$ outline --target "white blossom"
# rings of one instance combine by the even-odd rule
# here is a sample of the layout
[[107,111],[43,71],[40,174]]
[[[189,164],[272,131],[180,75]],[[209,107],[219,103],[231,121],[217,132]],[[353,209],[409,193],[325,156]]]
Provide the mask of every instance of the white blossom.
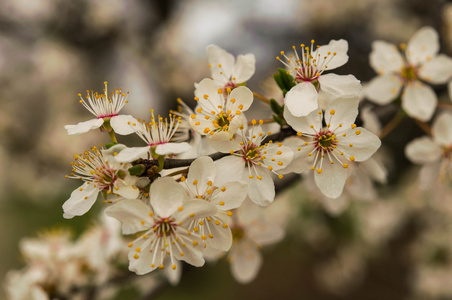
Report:
[[[71,174],[66,176],[66,178],[82,179],[85,183],[81,186],[73,191],[69,199],[63,204],[64,218],[71,218],[85,214],[92,206],[101,192],[106,199],[107,194],[112,194],[121,196],[127,199],[135,199],[139,196],[139,191],[135,184],[137,178],[129,175],[128,169],[129,165],[117,161],[114,155],[116,152],[110,153],[113,151],[122,149],[123,145],[117,145],[108,150],[99,150],[94,146],[90,151],[86,150],[83,154],[75,155],[75,162],[71,164],[73,168]],[[110,201],[116,201],[112,197]]]
[[[129,244],[129,269],[140,275],[151,272],[157,268],[163,269],[170,264],[171,269],[176,270],[176,260],[181,260],[198,267],[203,265],[204,261],[200,249],[202,241],[201,237],[188,231],[188,225],[192,220],[213,215],[218,211],[214,206],[205,201],[199,200],[188,201],[185,190],[170,177],[158,178],[150,187],[150,206],[138,200],[124,200],[107,208],[106,213],[122,222],[127,227],[123,227],[123,233],[130,234],[141,232],[145,232]],[[166,256],[170,258],[165,260]]]
[[[330,103],[326,110],[324,118],[322,111],[315,111],[304,117],[297,118],[285,114],[285,119],[290,126],[295,129],[302,138],[294,138],[290,140],[291,149],[296,149],[294,162],[285,169],[283,173],[294,172],[301,173],[310,168],[314,171],[315,183],[324,195],[330,198],[336,198],[341,195],[348,176],[349,163],[355,161],[360,162],[368,160],[380,146],[381,142],[377,136],[363,128],[355,126],[354,122],[358,114],[358,98],[338,98]],[[323,127],[322,122],[323,118],[327,126]]]
[[426,189],[430,187],[434,181],[438,180],[443,181],[447,180],[450,182],[452,178],[452,113],[448,112],[444,112],[438,117],[433,124],[432,129],[432,137],[424,136],[411,141],[405,148],[405,154],[413,163],[422,164],[421,172],[419,173],[420,187]]
[[322,75],[325,70],[332,70],[345,64],[348,60],[348,41],[342,40],[332,40],[328,45],[320,46],[314,49],[314,40],[311,41],[311,48],[301,44],[302,51],[300,56],[298,53],[295,46],[292,47],[295,53],[288,56],[281,50],[281,55],[285,58],[287,62],[282,61],[279,57],[276,58],[285,65],[296,83],[287,93],[284,100],[285,108],[284,113],[298,117],[307,115],[319,107],[318,99],[320,91],[338,97],[353,96],[358,95],[361,89],[360,82],[352,75],[340,75],[332,74]]
[[228,87],[233,89],[243,84],[252,77],[255,71],[255,56],[252,54],[238,55],[237,60],[235,60],[234,56],[223,49],[215,45],[209,45],[207,48],[207,53],[209,65],[214,82],[225,91]]
[[411,38],[407,45],[402,44],[401,48],[405,51],[403,57],[395,45],[382,41],[375,41],[372,45],[372,51],[370,55],[370,63],[372,67],[379,75],[366,86],[365,93],[368,98],[376,103],[383,105],[388,103],[400,95],[400,90],[404,89],[402,93],[402,107],[409,116],[424,121],[430,120],[437,106],[437,96],[431,87],[423,83],[423,81],[434,84],[442,84],[448,82],[452,75],[452,59],[446,55],[438,54],[439,48],[439,40],[437,32],[432,27],[423,27],[416,32]]
[[77,95],[80,97],[80,103],[91,113],[96,116],[96,118],[83,122],[81,122],[76,125],[66,125],[65,128],[69,135],[81,134],[93,129],[102,128],[100,129],[110,131],[109,125],[117,133],[123,135],[127,135],[135,132],[128,126],[124,126],[123,124],[128,121],[132,122],[136,122],[136,119],[129,115],[119,115],[119,111],[123,108],[126,103],[128,103],[127,98],[128,94],[122,92],[121,89],[117,89],[108,96],[107,87],[107,82],[104,82],[105,86],[104,93],[100,94],[87,91],[86,101],[83,99],[81,94]]

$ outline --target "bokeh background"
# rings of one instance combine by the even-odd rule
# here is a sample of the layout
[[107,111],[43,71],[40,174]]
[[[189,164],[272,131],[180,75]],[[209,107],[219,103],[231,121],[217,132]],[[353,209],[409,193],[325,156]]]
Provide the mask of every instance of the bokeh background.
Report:
[[[133,0],[35,0],[0,0],[0,241],[0,279],[11,269],[19,269],[24,265],[18,249],[20,238],[35,236],[47,228],[64,227],[80,233],[96,216],[100,208],[73,220],[63,220],[61,206],[79,182],[63,178],[70,170],[73,154],[108,141],[108,136],[93,131],[79,136],[67,136],[63,126],[90,119],[90,115],[78,102],[77,94],[88,90],[101,91],[105,80],[111,86],[130,91],[129,102],[123,111],[139,118],[147,118],[150,107],[162,114],[176,107],[176,98],[180,97],[192,105],[194,83],[210,76],[205,51],[207,45],[216,44],[234,54],[254,53],[257,59],[256,72],[247,85],[254,91],[273,97],[280,97],[271,78],[281,65],[275,58],[281,50],[288,51],[293,46],[315,39],[318,45],[326,44],[332,39],[345,38],[349,43],[349,63],[337,70],[337,74],[353,74],[364,83],[375,76],[368,61],[372,40],[381,39],[397,44],[407,41],[416,30],[425,25],[433,26],[440,34],[441,52],[452,55],[452,3],[444,0],[283,0],[225,1],[215,0],[155,1]],[[226,260],[190,271],[176,288],[169,288],[159,294],[158,299],[241,298],[268,299],[424,299],[414,278],[425,265],[436,263],[446,270],[443,285],[434,284],[433,291],[444,289],[452,282],[452,268],[449,268],[452,212],[446,208],[452,194],[446,191],[439,204],[430,204],[430,194],[419,194],[413,185],[417,179],[411,171],[417,169],[404,158],[403,149],[407,142],[424,133],[408,119],[385,139],[390,170],[388,186],[378,186],[382,197],[370,203],[354,202],[340,215],[330,214],[300,186],[295,186],[283,196],[299,215],[289,223],[286,237],[282,243],[264,251],[265,261],[259,277],[249,285],[239,285],[230,275]],[[260,103],[254,105],[254,117],[268,118],[271,112]],[[383,124],[392,117],[393,109],[376,107]],[[452,287],[448,294],[431,292],[432,299],[452,299]],[[437,86],[440,100],[448,101],[446,87]],[[431,260],[435,253],[440,250],[440,260]],[[7,297],[0,288],[0,299]]]

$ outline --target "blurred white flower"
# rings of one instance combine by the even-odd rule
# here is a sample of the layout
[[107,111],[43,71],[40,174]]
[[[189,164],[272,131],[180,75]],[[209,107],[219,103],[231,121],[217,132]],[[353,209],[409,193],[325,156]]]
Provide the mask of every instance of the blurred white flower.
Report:
[[402,56],[395,45],[382,41],[375,41],[372,45],[372,51],[370,55],[370,63],[372,67],[379,75],[375,78],[366,86],[365,93],[370,100],[381,105],[387,104],[399,96],[402,87],[404,87],[402,94],[402,107],[407,113],[411,117],[424,121],[430,120],[437,106],[437,96],[431,87],[421,82],[420,80],[435,84],[442,84],[447,82],[452,76],[452,59],[446,55],[438,54],[439,48],[438,34],[432,27],[423,27],[415,33],[406,46],[402,44],[402,50],[405,50],[405,57]]
[[423,165],[419,175],[420,188],[426,189],[430,187],[434,181],[439,180],[444,182],[445,180],[452,181],[452,175],[452,113],[448,112],[444,112],[434,121],[432,128],[432,137],[424,136],[411,141],[405,148],[405,153],[408,159],[415,163]]

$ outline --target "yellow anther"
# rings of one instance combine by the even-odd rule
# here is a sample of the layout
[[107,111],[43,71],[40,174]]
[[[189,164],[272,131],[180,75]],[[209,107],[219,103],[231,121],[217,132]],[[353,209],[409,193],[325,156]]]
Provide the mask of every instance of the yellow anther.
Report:
[[138,247],[134,250],[137,252],[141,252],[141,248],[139,247]]
[[348,164],[343,164],[343,168],[348,168]]
[[335,114],[335,110],[333,109],[331,110],[330,111],[330,115],[334,115]]
[[139,257],[139,256],[136,252],[133,257],[135,258],[133,259],[138,259]]
[[224,206],[225,202],[224,201],[220,201],[219,204],[220,206]]
[[183,209],[183,206],[181,206],[177,209],[180,211],[184,210]]
[[349,158],[351,161],[355,161],[355,157],[354,156],[350,156]]
[[362,132],[360,130],[356,130],[355,133],[357,135],[358,135]]
[[352,129],[356,128],[357,125],[356,124],[352,124],[351,127]]
[[318,169],[317,172],[317,173],[321,174],[319,173],[322,173],[322,169]]
[[199,243],[195,240],[194,242],[193,240],[193,246],[197,246],[198,244]]
[[224,229],[228,228],[228,225],[226,223],[223,223],[223,228],[226,228]]
[[128,245],[129,249],[130,248],[134,245],[133,244],[131,241]]

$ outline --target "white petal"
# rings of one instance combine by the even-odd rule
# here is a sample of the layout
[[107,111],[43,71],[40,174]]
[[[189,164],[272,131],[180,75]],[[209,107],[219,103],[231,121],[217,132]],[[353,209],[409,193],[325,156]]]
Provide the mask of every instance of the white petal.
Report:
[[141,123],[136,119],[130,115],[118,115],[113,117],[110,120],[110,124],[113,129],[117,134],[122,135],[128,135],[134,133],[135,131],[134,127],[130,124],[136,124]]
[[126,148],[116,155],[115,158],[118,162],[131,162],[136,160],[140,158],[145,159],[146,159],[150,157],[150,148],[151,147],[148,146],[144,147],[138,147]]
[[314,157],[307,154],[313,150],[313,146],[308,146],[304,144],[304,141],[296,137],[292,137],[287,139],[283,142],[285,146],[293,150],[294,156],[290,164],[283,169],[277,171],[282,174],[287,174],[293,172],[300,174],[309,169],[313,165]]
[[403,84],[399,77],[394,75],[381,75],[383,76],[378,76],[373,79],[366,85],[364,89],[364,93],[368,99],[377,104],[381,105],[385,105],[389,103],[397,97]]
[[434,163],[428,163],[423,165],[419,173],[420,188],[424,190],[425,190],[431,187],[434,182],[438,179],[440,173],[441,167],[441,161]]
[[293,129],[299,132],[307,133],[312,134],[316,134],[322,127],[322,114],[319,114],[320,110],[316,110],[312,112],[306,116],[301,117],[297,117],[291,114],[292,113],[285,106],[283,115],[285,120]]
[[[179,246],[182,250],[184,255],[181,255],[180,251],[173,250],[173,254],[178,260],[182,260],[194,266],[199,267],[204,265],[205,261],[202,255],[201,249],[203,242],[199,236],[192,234],[189,236],[186,230],[180,227],[176,228],[176,232],[179,237],[179,242],[178,241]],[[182,240],[195,241],[198,243],[196,247],[192,244],[188,244],[184,247]],[[180,238],[181,236],[184,238]]]
[[[219,94],[218,92],[219,86],[212,79],[206,78],[199,83],[197,88],[195,91],[195,96],[199,98],[199,105],[201,105],[209,108],[213,107],[217,111],[219,105],[224,106],[224,98],[223,93]],[[207,99],[204,98],[206,94]]]
[[232,274],[235,279],[239,282],[243,284],[248,283],[254,279],[257,275],[260,268],[262,264],[262,257],[254,244],[245,240],[237,243],[231,250],[229,254],[230,265]]
[[[234,114],[237,110],[243,111],[241,112],[248,110],[251,105],[253,101],[253,95],[252,91],[248,88],[244,86],[240,86],[232,90],[232,91],[228,97],[227,110],[231,110]],[[233,104],[230,100],[235,98],[235,102]],[[241,104],[242,108],[238,108]]]
[[439,50],[439,39],[438,34],[434,28],[430,27],[423,27],[416,32],[411,38],[407,45],[406,51],[406,55],[409,62],[414,65],[424,62],[436,56]]
[[330,103],[326,109],[325,114],[325,122],[330,125],[330,129],[334,130],[337,128],[349,128],[355,121],[358,114],[359,99],[356,97],[353,98],[340,98],[336,99]]
[[191,186],[196,179],[197,184],[195,188],[193,185],[193,189],[197,191],[199,195],[203,195],[206,191],[208,186],[207,184],[210,180],[211,184],[214,182],[217,172],[213,161],[210,157],[204,156],[197,159],[190,165],[187,178],[187,184]]
[[341,165],[337,161],[332,165],[328,159],[324,159],[322,168],[322,172],[320,174],[316,171],[314,171],[314,177],[316,185],[325,196],[333,199],[337,198],[342,194],[346,180],[348,176],[348,170]]
[[[361,200],[370,201],[375,199],[377,195],[375,190],[371,179],[368,175],[363,172],[359,170],[353,170],[352,174],[349,177],[346,183],[345,189],[354,199]],[[344,198],[350,198],[344,195],[343,194]]]
[[441,148],[429,137],[425,136],[416,139],[407,144],[405,150],[405,154],[410,161],[420,164],[424,163],[437,161],[441,156]]
[[[238,181],[232,181],[234,182],[229,182],[219,186],[214,181],[214,185],[220,189],[224,187],[225,191],[217,192],[213,198],[212,196],[211,203],[217,206],[217,208],[224,211],[237,208],[242,204],[247,195],[248,190],[248,186],[246,182]],[[224,203],[223,205],[220,205],[220,201]]]
[[153,221],[150,216],[151,208],[140,200],[123,200],[106,208],[105,212],[108,216],[113,217],[120,221],[122,224],[122,234],[132,234],[149,229],[153,225]]
[[118,188],[114,193],[119,195],[127,199],[137,199],[139,192],[138,188],[131,184],[129,184],[121,180],[116,184],[115,183],[115,187],[119,187]]
[[266,157],[263,161],[266,166],[270,166],[275,170],[279,170],[284,168],[288,165],[289,165],[293,158],[294,154],[292,150],[288,147],[281,145],[283,146],[277,147],[264,147],[263,150],[267,152]]
[[[209,224],[210,231],[213,236],[213,238],[208,237],[207,241],[208,247],[212,247],[216,249],[224,251],[228,251],[231,247],[233,239],[231,230],[229,226],[224,228],[222,224],[226,224],[226,222],[220,218],[215,217],[210,221],[206,221],[210,223]],[[217,218],[221,223],[218,225],[214,224]]]
[[[163,270],[166,277],[171,284],[171,285],[176,286],[180,281],[182,275],[182,271],[183,265],[180,261],[176,260],[175,259],[174,263],[176,267],[174,270],[171,266],[171,268],[166,268],[166,266]],[[165,259],[164,265],[167,266],[171,265],[171,261],[169,256],[168,255]]]
[[77,125],[66,125],[65,128],[67,131],[69,135],[76,135],[84,133],[89,131],[93,129],[96,129],[102,126],[104,122],[102,118],[98,118],[100,119],[93,119],[83,122],[78,123]]
[[170,143],[161,144],[156,146],[155,150],[155,154],[156,153],[160,155],[166,155],[183,153],[190,150],[192,148],[191,147],[188,143],[184,142],[178,143],[174,143],[170,142]]
[[284,101],[285,105],[292,115],[296,117],[305,116],[318,108],[318,93],[315,87],[312,83],[308,82],[302,82],[293,87],[286,95]]
[[350,199],[347,195],[343,195],[335,199],[333,199],[326,197],[319,197],[319,200],[322,205],[327,213],[334,216],[338,216],[340,215],[349,207],[350,203]]
[[234,68],[232,72],[232,76],[235,77],[235,82],[237,83],[241,83],[245,82],[251,78],[251,77],[255,72],[255,64],[256,62],[254,54],[248,54],[244,55],[238,55]]
[[122,144],[116,144],[111,147],[107,149],[102,149],[101,151],[103,156],[115,156],[114,152],[115,153],[118,153],[122,151],[122,150],[126,148],[126,146]]
[[[235,59],[233,55],[221,48],[215,45],[209,45],[207,48],[208,61],[211,66],[212,78],[223,86],[228,80],[231,76],[234,67],[234,63]],[[218,66],[221,64],[221,67]],[[219,73],[222,72],[222,74]]]
[[[129,270],[134,272],[139,275],[142,275],[150,272],[158,267],[158,264],[155,264],[154,267],[151,266],[152,264],[154,253],[149,251],[151,249],[150,242],[150,238],[145,239],[141,239],[134,242],[132,249],[128,252],[129,266]],[[135,252],[136,248],[141,248],[140,253]],[[139,255],[138,259],[134,257],[137,253]]]
[[380,183],[384,184],[388,181],[387,180],[388,171],[379,158],[378,153],[374,156],[363,162],[362,161],[359,165],[360,170],[361,169],[367,174],[374,180],[378,181]]
[[422,65],[422,66],[419,70],[419,76],[423,79],[431,83],[438,84],[443,84],[447,82],[452,76],[452,58],[442,54],[441,54],[436,57]]
[[361,118],[363,122],[363,127],[365,128],[374,134],[377,135],[380,133],[381,129],[381,123],[377,116],[372,110],[369,106],[365,107],[361,110]]
[[[251,200],[255,203],[261,206],[266,206],[270,204],[270,203],[274,201],[275,194],[275,190],[274,183],[269,171],[262,167],[256,166],[256,172],[250,172],[254,177],[251,179],[249,179],[248,188],[248,194]],[[257,176],[261,176],[263,178],[261,180],[257,179]]]
[[181,205],[182,209],[179,208],[173,215],[178,222],[184,222],[187,220],[190,222],[197,219],[215,215],[217,213],[217,209],[215,206],[204,200],[188,200]]
[[161,217],[168,217],[174,213],[181,206],[183,201],[187,199],[187,196],[183,187],[175,182],[174,178],[164,177],[158,179],[152,183],[150,190],[150,201],[155,213]]
[[[350,130],[346,132],[346,138],[341,135],[337,137],[339,141],[337,146],[337,150],[342,151],[349,155],[353,155],[356,161],[359,162],[364,161],[368,159],[378,150],[381,145],[381,141],[377,136],[365,129],[361,127],[356,127],[355,130]],[[359,135],[355,134],[360,131]],[[349,147],[351,143],[353,146]]]
[[208,141],[208,145],[217,151],[224,153],[229,153],[231,149],[232,150],[238,150],[236,141],[233,139],[231,142],[231,136],[232,135],[227,132],[222,131],[220,132],[214,133],[213,135],[209,135],[207,141]]
[[416,118],[422,121],[428,121],[432,116],[436,108],[437,104],[437,97],[435,93],[431,87],[425,85],[418,81],[416,81],[408,85],[402,95],[402,107],[407,113],[410,117]]
[[383,41],[377,41],[372,42],[372,51],[369,56],[371,66],[379,75],[395,73],[399,72],[405,64],[401,54],[397,47],[393,44]]
[[267,222],[260,222],[254,225],[256,226],[251,226],[248,230],[248,235],[257,245],[262,246],[273,244],[283,239],[285,232],[281,227],[276,224]]
[[432,134],[435,141],[439,144],[447,147],[451,145],[452,143],[452,113],[448,112],[444,112],[437,118],[433,124],[432,129]]
[[451,100],[452,102],[452,82],[451,80],[448,84],[448,88],[449,100]]
[[351,75],[340,75],[329,73],[331,74],[321,75],[318,79],[321,90],[331,95],[338,97],[342,97],[359,96],[362,87],[359,80],[357,80],[355,76]]
[[343,65],[347,62],[349,58],[347,54],[348,50],[348,42],[343,39],[339,40],[331,40],[329,44],[324,46],[319,47],[316,51],[313,52],[313,57],[317,57],[320,53],[320,57],[329,56],[327,52],[331,52],[331,54],[336,53],[327,64],[327,68],[324,70],[331,70],[339,67]]
[[[234,156],[227,156],[214,162],[217,170],[217,174],[215,182],[216,186],[222,186],[228,182],[232,182],[240,180],[245,169],[245,164],[242,158]],[[231,176],[232,173],[235,176]]]
[[69,217],[80,216],[86,213],[92,206],[96,200],[98,195],[99,191],[94,185],[93,183],[87,183],[87,182],[72,192],[70,197],[62,206],[65,214]]

